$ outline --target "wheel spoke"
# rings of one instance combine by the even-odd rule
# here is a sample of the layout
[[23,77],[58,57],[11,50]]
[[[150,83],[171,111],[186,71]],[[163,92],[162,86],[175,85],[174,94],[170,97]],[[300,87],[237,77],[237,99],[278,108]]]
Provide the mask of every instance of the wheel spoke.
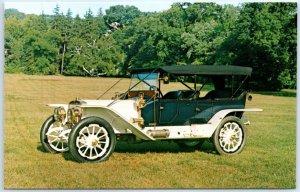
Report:
[[91,127],[93,128],[92,131],[93,136],[95,132],[95,126]]
[[84,144],[83,145],[78,148],[80,149],[87,146],[88,145]]
[[92,153],[92,149],[94,148],[90,148],[90,158],[94,157],[93,156]]
[[83,153],[86,154],[88,149],[90,148],[87,147]]
[[60,139],[57,137],[53,140],[47,140],[51,143],[52,143]]
[[230,142],[229,147],[230,145],[230,150],[233,150],[235,147],[233,143],[234,142]]
[[84,140],[88,139],[86,138],[88,137],[84,134],[80,135],[84,137]]
[[96,134],[96,137],[101,131],[101,129],[99,129]]
[[105,134],[99,137],[98,138],[99,140],[106,136]]
[[89,127],[86,127],[86,129],[89,136],[90,134]]
[[102,146],[100,145],[95,146],[100,149],[101,149],[101,151],[105,148],[100,147]]
[[96,148],[92,148],[95,150],[96,156],[97,156],[100,154],[98,153]]

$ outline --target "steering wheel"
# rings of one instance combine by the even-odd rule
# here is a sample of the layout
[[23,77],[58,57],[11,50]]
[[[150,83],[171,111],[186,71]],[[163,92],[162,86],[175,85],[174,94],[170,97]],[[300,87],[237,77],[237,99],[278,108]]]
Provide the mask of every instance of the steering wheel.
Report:
[[150,91],[154,91],[157,90],[158,92],[158,96],[161,96],[162,98],[163,95],[160,89],[154,85],[151,85],[149,88]]
[[150,91],[153,91],[159,88],[155,87],[157,86],[151,85],[150,85],[149,88]]
[[160,89],[154,85],[151,85],[149,88],[150,91],[154,91],[157,90],[158,91],[160,96],[162,97],[163,95]]

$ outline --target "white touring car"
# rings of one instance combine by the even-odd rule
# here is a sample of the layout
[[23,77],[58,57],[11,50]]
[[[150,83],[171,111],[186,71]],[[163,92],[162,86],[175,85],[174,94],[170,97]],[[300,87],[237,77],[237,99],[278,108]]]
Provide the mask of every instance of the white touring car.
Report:
[[[40,136],[42,146],[48,152],[62,152],[69,151],[78,162],[100,162],[109,158],[113,152],[117,141],[139,142],[143,141],[166,140],[174,141],[182,147],[200,147],[205,139],[211,139],[218,153],[222,155],[231,155],[239,153],[243,150],[246,142],[246,127],[250,122],[243,117],[244,112],[255,112],[262,111],[262,109],[245,109],[246,100],[253,98],[248,93],[249,81],[252,69],[248,67],[232,66],[187,65],[185,66],[170,66],[147,69],[136,69],[131,71],[131,85],[125,93],[115,95],[112,100],[82,100],[77,99],[67,104],[49,104],[50,107],[54,107],[54,114],[47,119],[42,126]],[[183,90],[175,90],[162,94],[161,83],[168,84],[170,79],[181,83],[187,88]]]

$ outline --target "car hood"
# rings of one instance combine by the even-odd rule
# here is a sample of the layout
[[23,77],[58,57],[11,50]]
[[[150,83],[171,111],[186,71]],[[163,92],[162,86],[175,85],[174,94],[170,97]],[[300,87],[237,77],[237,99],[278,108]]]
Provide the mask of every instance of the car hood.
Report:
[[102,107],[107,106],[113,102],[115,100],[80,100],[81,105],[84,106],[97,106]]

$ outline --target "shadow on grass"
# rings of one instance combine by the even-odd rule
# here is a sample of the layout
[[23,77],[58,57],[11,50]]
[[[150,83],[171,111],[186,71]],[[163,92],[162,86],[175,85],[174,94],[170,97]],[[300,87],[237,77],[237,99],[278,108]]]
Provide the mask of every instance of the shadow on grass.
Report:
[[172,153],[189,152],[193,152],[197,150],[200,151],[208,153],[215,153],[215,150],[213,144],[208,141],[205,141],[201,148],[192,148],[194,147],[186,148],[182,148],[178,146],[175,142],[169,141],[151,141],[147,142],[134,144],[129,144],[125,142],[118,142],[115,149],[115,152],[122,153],[146,153],[150,152],[159,153]]
[[[57,155],[61,154],[64,159],[68,161],[70,161],[77,162],[70,153],[71,152],[66,152],[62,153],[53,153],[55,154],[59,154]],[[43,153],[50,153],[48,152],[43,148],[41,144],[40,143],[37,147],[37,150]]]
[[296,97],[296,90],[283,90],[281,91],[276,92],[268,91],[253,91],[252,93],[256,94],[267,95],[277,96],[288,97]]
[[[178,146],[175,142],[171,141],[151,141],[140,143],[133,144],[129,144],[126,142],[117,142],[114,152],[119,153],[134,153],[143,154],[151,152],[154,153],[191,153],[196,151],[200,151],[206,153],[212,154],[216,154],[216,152],[213,144],[208,140],[206,140],[203,144],[201,148],[192,148],[194,147],[186,148],[182,148]],[[66,160],[68,161],[77,162],[70,152],[63,152],[65,153],[61,153],[62,157]],[[43,149],[42,145],[38,145],[37,150],[43,153],[48,153]]]
[[73,156],[72,156],[70,152],[64,152],[63,154],[62,152],[62,157],[67,161],[75,162],[78,163],[78,160],[77,162]]
[[[217,154],[215,150],[214,146],[211,142],[207,141],[206,140],[200,149],[194,148],[180,148],[176,143],[168,141],[148,141],[150,142],[146,142],[134,144],[129,144],[126,142],[117,142],[114,152],[119,153],[131,153],[136,154],[155,153],[191,153],[196,151],[200,151],[206,153],[213,154]],[[70,152],[64,152],[66,153],[62,153],[62,156],[65,160],[78,163],[75,159],[71,154]]]
[[41,146],[43,145],[38,145],[37,148],[38,151],[45,153],[47,153],[47,151],[45,151],[45,149]]
[[122,153],[146,153],[150,152],[163,153],[167,152],[172,153],[176,153],[180,152],[180,148],[178,147],[176,143],[167,141],[145,141],[147,142],[137,143],[132,144],[125,142],[117,142],[117,144],[115,148],[115,152]]

